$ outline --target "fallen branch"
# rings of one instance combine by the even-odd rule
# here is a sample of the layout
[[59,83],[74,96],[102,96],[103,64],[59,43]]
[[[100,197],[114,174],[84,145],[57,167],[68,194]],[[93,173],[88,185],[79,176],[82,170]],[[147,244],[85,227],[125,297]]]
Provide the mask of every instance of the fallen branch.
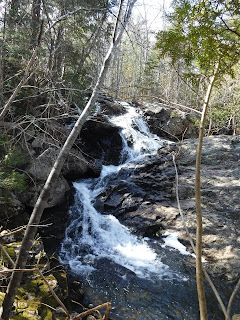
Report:
[[240,288],[240,278],[235,288],[232,293],[231,297],[230,297],[227,309],[227,316],[226,318],[227,320],[230,319],[231,315],[231,312],[232,304],[236,296],[236,295]]
[[21,89],[24,84],[32,77],[36,70],[35,70],[29,74],[29,71],[32,66],[34,63],[39,47],[37,47],[33,53],[31,59],[30,59],[26,69],[23,77],[15,89],[13,93],[4,106],[2,111],[0,114],[0,121],[2,121],[2,120],[8,111],[11,105],[18,93]]
[[[141,97],[149,97],[162,101],[168,105],[170,107],[176,106],[174,107],[177,108],[175,107],[186,109],[190,111],[194,112],[200,115],[202,114],[202,112],[187,106],[172,102],[168,100],[165,100],[159,97],[146,95],[141,95]],[[171,106],[172,104],[173,106]]]
[[70,319],[70,315],[66,307],[65,306],[53,290],[51,286],[50,286],[48,282],[41,272],[37,266],[35,269],[35,270],[40,276],[45,283],[48,287],[51,293],[55,299],[59,304],[60,305],[67,316],[67,319]]
[[0,270],[0,274],[8,273],[19,272],[31,272],[36,271],[35,268],[31,268],[33,269],[6,269]]
[[5,234],[1,235],[0,236],[0,240],[2,238],[9,237],[9,236],[17,233],[25,229],[26,229],[27,226],[22,226],[18,228]]
[[77,320],[86,316],[93,313],[94,312],[104,308],[107,308],[105,315],[103,319],[106,320],[108,319],[108,315],[111,308],[111,304],[108,302],[93,308],[81,313],[81,314],[78,315],[71,319],[72,320]]
[[12,267],[14,267],[15,263],[14,262],[4,247],[0,242],[0,247],[7,259]]

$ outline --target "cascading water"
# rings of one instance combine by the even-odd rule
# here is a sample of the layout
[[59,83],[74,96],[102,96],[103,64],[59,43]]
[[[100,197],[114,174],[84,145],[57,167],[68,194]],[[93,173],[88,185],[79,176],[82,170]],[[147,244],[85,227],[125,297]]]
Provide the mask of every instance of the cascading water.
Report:
[[[76,191],[75,202],[70,211],[70,215],[72,221],[67,229],[65,239],[62,245],[60,257],[63,263],[67,262],[73,272],[85,275],[94,270],[97,261],[101,258],[107,258],[125,267],[141,277],[149,277],[155,274],[159,277],[170,275],[168,267],[163,264],[157,254],[148,245],[146,240],[137,238],[112,215],[103,215],[96,210],[93,205],[95,198],[105,187],[109,177],[117,174],[119,170],[133,161],[136,162],[157,151],[162,142],[156,135],[151,134],[139,113],[136,112],[135,108],[126,105],[127,113],[121,116],[114,117],[111,121],[118,126],[123,128],[122,133],[123,145],[122,158],[126,161],[118,166],[103,166],[101,174],[98,179],[86,179],[80,182],[73,183]],[[131,147],[127,144],[131,141]]]
[[75,191],[75,202],[69,212],[71,222],[67,229],[66,234],[59,253],[60,261],[69,267],[70,271],[76,279],[80,279],[84,285],[85,303],[91,302],[97,304],[110,301],[115,309],[111,312],[113,319],[136,319],[140,320],[151,319],[183,319],[190,320],[198,318],[198,307],[196,294],[195,281],[193,277],[194,270],[189,263],[188,267],[180,254],[175,251],[169,252],[169,248],[162,247],[158,242],[148,239],[140,238],[134,235],[113,216],[102,214],[95,209],[94,204],[95,199],[104,189],[111,179],[117,175],[120,170],[131,170],[137,162],[144,160],[148,155],[156,153],[163,141],[155,135],[151,134],[139,111],[125,103],[126,114],[119,116],[112,117],[111,122],[122,128],[123,149],[122,154],[122,163],[118,166],[103,166],[100,177],[82,180],[74,183]]

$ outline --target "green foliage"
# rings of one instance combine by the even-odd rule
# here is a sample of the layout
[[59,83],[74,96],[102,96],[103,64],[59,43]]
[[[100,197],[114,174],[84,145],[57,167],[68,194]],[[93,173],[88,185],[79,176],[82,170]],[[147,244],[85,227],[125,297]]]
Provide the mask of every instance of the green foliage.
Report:
[[[218,85],[213,92],[212,103],[209,112],[209,117],[212,121],[212,132],[217,133],[225,130],[226,129],[231,132],[232,131],[239,135],[240,123],[240,106],[239,99],[240,87],[239,76],[232,79],[230,76],[226,76],[222,81],[222,84],[218,84]],[[238,66],[235,67],[238,69]]]
[[210,74],[215,67],[216,63],[220,61],[220,73],[232,73],[232,66],[239,61],[240,30],[238,22],[239,16],[239,10],[237,1],[231,1],[227,4],[223,2],[206,0],[175,0],[173,8],[173,13],[168,17],[171,24],[168,30],[159,32],[157,39],[157,47],[163,55],[167,55],[171,58],[173,65],[178,60],[183,60],[186,65],[193,65],[205,74]]
[[[109,37],[111,25],[108,18],[109,13],[108,8],[112,6],[116,5],[115,1],[98,1],[94,0],[88,1],[82,1],[78,0],[74,1],[61,0],[48,1],[39,7],[40,15],[34,15],[34,5],[39,1],[10,1],[8,6],[6,6],[6,15],[4,15],[4,11],[0,14],[2,23],[0,27],[1,39],[1,59],[3,67],[3,88],[0,88],[3,93],[3,102],[8,99],[19,82],[22,78],[28,62],[33,52],[33,49],[37,42],[41,23],[40,18],[42,16],[46,17],[43,27],[43,32],[59,18],[66,15],[66,19],[61,19],[50,31],[45,33],[42,39],[40,49],[38,53],[35,65],[32,69],[37,66],[35,73],[25,86],[19,93],[16,99],[22,102],[14,102],[12,108],[16,117],[32,113],[37,116],[37,108],[39,104],[52,104],[59,100],[59,95],[55,94],[57,88],[61,88],[60,94],[70,105],[72,101],[80,102],[78,100],[79,92],[69,90],[62,90],[62,88],[75,88],[83,91],[90,87],[96,78],[96,73],[100,59],[95,60],[95,56],[100,57],[99,48],[102,48],[104,41]],[[38,100],[34,98],[42,92],[47,92],[44,101]],[[76,14],[67,14],[76,11]]]
[[181,75],[181,79],[192,89],[192,93],[185,92],[186,97],[184,101],[190,101],[194,106],[199,108],[198,104],[202,104],[207,83],[215,68],[217,63],[219,63],[219,68],[212,99],[209,115],[211,122],[212,133],[225,132],[231,132],[231,127],[235,133],[239,122],[239,84],[239,65],[240,53],[239,49],[240,45],[240,28],[239,21],[240,15],[239,2],[231,0],[227,1],[207,0],[175,0],[173,3],[173,9],[171,13],[168,17],[169,25],[168,29],[159,32],[157,36],[156,48],[160,58],[164,57],[170,61],[172,66],[176,70],[180,64],[182,70]]
[[1,172],[0,170],[0,188],[3,188],[7,190],[16,191],[22,191],[26,190],[27,186],[27,184],[24,175],[13,170],[14,171],[6,172]]
[[19,146],[14,146],[10,145],[9,150],[8,148],[7,153],[5,156],[3,160],[3,165],[8,168],[17,168],[19,169],[25,166],[26,166],[27,161],[27,157],[26,156],[23,152]]
[[16,170],[24,167],[28,163],[28,159],[23,153],[20,147],[12,145],[6,136],[0,134],[0,195],[5,194],[4,190],[13,191],[23,191],[27,188],[27,183],[24,175]]

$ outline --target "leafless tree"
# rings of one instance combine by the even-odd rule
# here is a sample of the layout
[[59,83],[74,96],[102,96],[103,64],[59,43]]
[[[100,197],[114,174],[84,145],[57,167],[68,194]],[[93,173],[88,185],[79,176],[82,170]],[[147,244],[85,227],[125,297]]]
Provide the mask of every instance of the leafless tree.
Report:
[[[28,258],[28,254],[31,247],[44,209],[50,196],[52,190],[60,173],[64,163],[72,147],[80,132],[83,125],[95,104],[102,86],[115,49],[121,38],[132,11],[134,5],[137,0],[128,0],[125,9],[124,20],[119,24],[119,18],[123,9],[124,0],[121,0],[119,6],[119,10],[114,30],[111,44],[106,56],[96,84],[92,94],[85,108],[82,112],[77,121],[60,152],[56,160],[45,184],[35,206],[29,221],[15,265],[15,269],[24,269]],[[10,313],[16,293],[21,281],[22,273],[14,272],[13,271],[2,306],[2,313],[1,318],[4,320],[9,320]]]

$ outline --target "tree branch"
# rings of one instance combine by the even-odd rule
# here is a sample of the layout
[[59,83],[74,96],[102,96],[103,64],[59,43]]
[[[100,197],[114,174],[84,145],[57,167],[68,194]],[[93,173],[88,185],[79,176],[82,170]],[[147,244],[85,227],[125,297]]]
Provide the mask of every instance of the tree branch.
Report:
[[236,31],[238,30],[237,29],[235,30],[230,28],[222,17],[220,17],[221,20],[224,24],[227,30],[235,34],[239,37],[240,37],[240,33]]

